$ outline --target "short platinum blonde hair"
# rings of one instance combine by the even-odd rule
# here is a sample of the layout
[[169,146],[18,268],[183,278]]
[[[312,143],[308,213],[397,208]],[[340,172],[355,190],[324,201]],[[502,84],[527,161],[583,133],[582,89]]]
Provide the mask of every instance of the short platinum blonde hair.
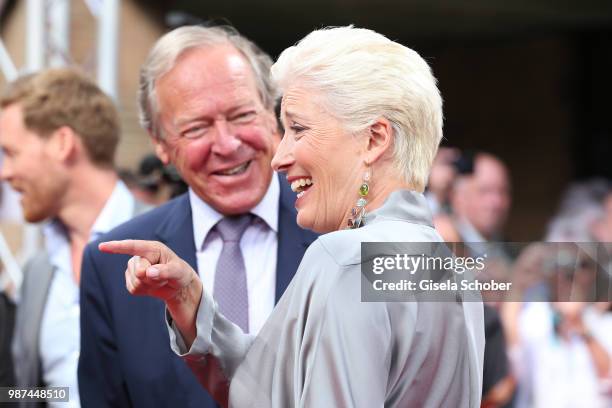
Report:
[[442,100],[430,67],[418,53],[371,30],[348,26],[322,29],[311,32],[296,45],[288,48],[282,53],[272,68],[272,77],[283,92],[297,84],[320,94],[325,108],[343,123],[346,130],[351,133],[357,133],[366,129],[382,116],[392,124],[394,135],[394,162],[403,179],[418,191],[423,191],[426,185],[431,166],[441,140],[443,119]]
[[139,117],[141,126],[155,138],[164,138],[157,119],[158,111],[158,104],[155,87],[156,81],[171,70],[175,65],[179,57],[188,51],[197,48],[230,45],[236,48],[246,59],[253,71],[259,95],[265,108],[273,112],[276,98],[278,92],[270,76],[271,58],[254,43],[241,35],[232,26],[216,26],[212,27],[196,26],[183,26],[167,33],[156,42],[140,70],[140,79],[138,96],[139,106]]

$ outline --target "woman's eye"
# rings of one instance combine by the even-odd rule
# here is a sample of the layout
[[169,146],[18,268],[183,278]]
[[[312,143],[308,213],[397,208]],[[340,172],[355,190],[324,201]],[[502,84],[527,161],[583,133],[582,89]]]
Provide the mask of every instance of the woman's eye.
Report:
[[290,126],[290,129],[296,134],[298,134],[305,130],[306,130],[306,128],[302,126],[293,124],[293,125]]

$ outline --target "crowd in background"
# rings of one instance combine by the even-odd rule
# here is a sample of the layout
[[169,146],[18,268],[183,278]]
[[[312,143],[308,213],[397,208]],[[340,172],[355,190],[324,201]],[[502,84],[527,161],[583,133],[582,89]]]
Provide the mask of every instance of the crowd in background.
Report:
[[455,148],[442,147],[434,163],[426,195],[433,213],[435,226],[447,242],[464,242],[468,251],[477,252],[484,248],[499,252],[495,258],[489,260],[485,273],[488,278],[512,282],[515,287],[511,294],[484,293],[487,346],[485,350],[485,366],[483,392],[483,406],[536,406],[575,407],[581,406],[604,407],[612,406],[612,312],[609,257],[612,228],[612,183],[602,179],[574,183],[568,187],[561,200],[557,214],[549,220],[546,235],[540,243],[512,243],[512,238],[503,234],[511,206],[512,189],[521,187],[517,179],[514,188],[507,168],[499,158],[484,152],[461,151]]
[[170,165],[164,165],[158,157],[153,154],[148,154],[140,162],[136,171],[125,169],[119,171],[119,176],[134,195],[138,199],[145,203],[152,205],[159,205],[186,192],[188,187],[181,178],[174,166]]

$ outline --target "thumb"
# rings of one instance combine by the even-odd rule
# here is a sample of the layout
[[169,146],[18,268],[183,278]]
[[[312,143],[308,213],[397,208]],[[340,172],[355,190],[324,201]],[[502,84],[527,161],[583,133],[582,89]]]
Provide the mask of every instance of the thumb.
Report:
[[146,258],[141,257],[137,255],[131,258],[128,262],[128,268],[133,274],[137,278],[141,279],[146,277],[146,269],[152,265]]

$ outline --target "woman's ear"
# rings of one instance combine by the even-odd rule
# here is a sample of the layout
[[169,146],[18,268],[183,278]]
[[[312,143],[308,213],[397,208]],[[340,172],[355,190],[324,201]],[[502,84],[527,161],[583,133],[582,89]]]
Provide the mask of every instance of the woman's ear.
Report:
[[367,136],[367,144],[365,154],[365,160],[371,164],[379,160],[388,151],[393,147],[394,130],[390,121],[383,117],[381,117],[368,127],[369,134]]

